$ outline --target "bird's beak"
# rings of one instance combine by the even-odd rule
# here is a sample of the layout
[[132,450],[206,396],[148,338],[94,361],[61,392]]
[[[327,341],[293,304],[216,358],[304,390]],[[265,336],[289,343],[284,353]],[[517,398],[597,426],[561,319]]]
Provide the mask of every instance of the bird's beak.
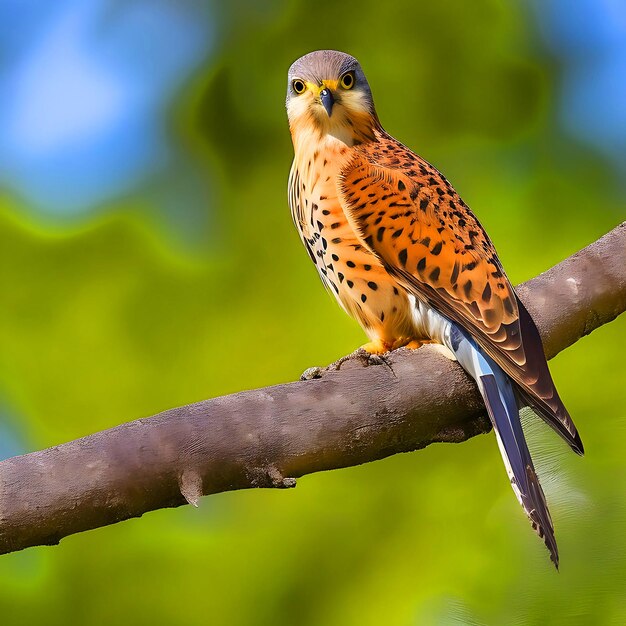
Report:
[[331,116],[333,106],[335,101],[332,93],[330,89],[326,88],[321,90],[319,95],[321,104],[323,105],[329,117]]

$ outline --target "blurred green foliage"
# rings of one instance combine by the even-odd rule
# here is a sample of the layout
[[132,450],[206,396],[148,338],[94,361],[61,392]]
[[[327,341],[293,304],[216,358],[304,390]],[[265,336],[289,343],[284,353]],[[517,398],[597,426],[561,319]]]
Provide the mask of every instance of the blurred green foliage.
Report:
[[[330,47],[348,51],[362,60],[385,128],[443,170],[489,231],[514,283],[532,277],[605,233],[625,217],[626,199],[606,162],[562,134],[555,116],[558,74],[536,39],[534,22],[522,3],[499,0],[399,3],[271,2],[262,4],[238,0],[213,6],[218,38],[214,55],[178,95],[166,122],[170,134],[196,172],[210,182],[208,226],[191,249],[149,210],[150,187],[79,223],[41,223],[19,199],[5,195],[0,203],[0,400],[7,425],[17,434],[23,452],[49,446],[174,406],[217,395],[295,379],[306,367],[330,362],[364,342],[361,333],[324,292],[292,226],[286,202],[286,179],[292,154],[283,105],[287,66],[298,56],[313,49]],[[151,513],[140,519],[67,538],[58,547],[32,549],[0,558],[0,619],[3,624],[366,625],[447,624],[626,624],[626,423],[624,343],[625,317],[576,344],[552,362],[553,375],[586,443],[587,457],[578,460],[555,442],[545,428],[535,437],[562,555],[562,571],[557,575],[513,498],[492,434],[458,445],[439,445],[365,466],[306,477],[290,492],[252,491],[223,494],[204,499],[198,511],[188,507]]]

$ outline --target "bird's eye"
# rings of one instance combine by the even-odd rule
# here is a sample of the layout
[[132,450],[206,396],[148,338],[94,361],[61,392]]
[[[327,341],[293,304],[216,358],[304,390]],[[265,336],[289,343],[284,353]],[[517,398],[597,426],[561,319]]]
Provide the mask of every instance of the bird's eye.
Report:
[[296,79],[292,81],[292,87],[295,93],[299,95],[303,93],[306,89],[306,85],[303,81],[299,79]]
[[354,86],[355,82],[355,76],[353,71],[344,73],[340,80],[340,84],[343,89],[349,90]]

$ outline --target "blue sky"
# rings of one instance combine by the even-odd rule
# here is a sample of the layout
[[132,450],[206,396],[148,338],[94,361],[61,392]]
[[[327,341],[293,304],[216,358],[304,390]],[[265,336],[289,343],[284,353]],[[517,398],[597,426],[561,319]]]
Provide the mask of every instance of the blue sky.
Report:
[[535,0],[535,16],[546,47],[560,62],[561,79],[558,117],[567,133],[599,151],[613,161],[616,168],[623,174],[626,170],[626,3],[622,0],[551,0],[546,2]]
[[80,214],[134,189],[140,184],[168,166],[173,159],[166,131],[166,113],[179,88],[210,54],[212,38],[209,15],[197,3],[160,1],[113,2],[109,0],[1,0],[0,7],[0,92],[9,96],[0,100],[0,183],[40,211],[62,215]]

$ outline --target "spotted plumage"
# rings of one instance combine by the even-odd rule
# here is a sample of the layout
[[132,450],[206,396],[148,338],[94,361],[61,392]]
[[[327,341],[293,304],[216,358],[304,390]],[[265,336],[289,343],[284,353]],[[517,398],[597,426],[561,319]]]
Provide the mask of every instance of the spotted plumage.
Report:
[[341,306],[361,324],[369,338],[368,351],[381,352],[407,345],[412,347],[429,340],[445,344],[477,383],[486,404],[515,493],[538,533],[543,537],[556,565],[558,556],[551,520],[519,423],[518,406],[529,405],[577,451],[582,454],[582,442],[552,382],[536,325],[514,292],[491,241],[472,212],[438,170],[385,132],[379,121],[366,77],[355,58],[335,51],[320,51],[304,56],[290,67],[287,107],[295,155],[289,181],[289,201],[294,222],[322,280]]

